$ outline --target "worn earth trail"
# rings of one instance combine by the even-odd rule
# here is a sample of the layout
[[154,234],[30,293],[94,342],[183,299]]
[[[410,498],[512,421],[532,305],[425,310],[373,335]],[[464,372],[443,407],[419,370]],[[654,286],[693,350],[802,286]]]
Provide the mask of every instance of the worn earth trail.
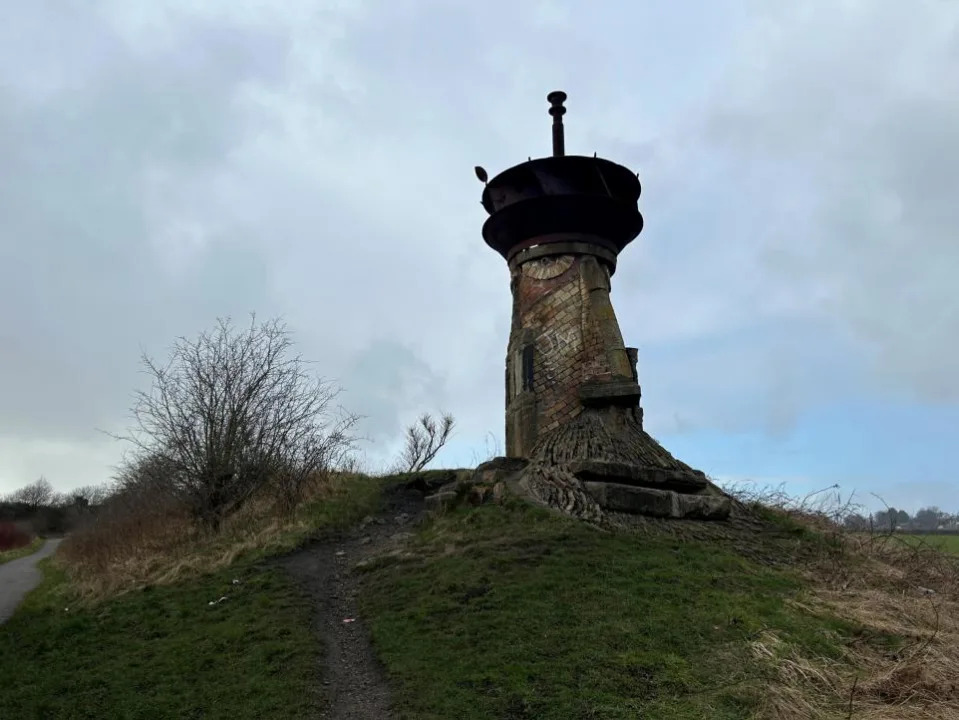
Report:
[[36,566],[39,561],[53,553],[61,541],[60,537],[46,540],[45,544],[37,551],[30,555],[0,565],[0,625],[10,618],[28,592],[35,588],[41,582],[42,574]]
[[368,633],[357,607],[358,579],[355,567],[357,563],[401,547],[424,512],[423,493],[399,486],[388,493],[383,510],[375,516],[369,517],[343,536],[316,543],[282,559],[281,565],[308,590],[315,603],[314,624],[321,638],[324,654],[321,671],[323,685],[319,693],[322,710],[319,717],[325,720],[388,720],[393,716],[390,709],[390,693],[385,673],[371,646]]

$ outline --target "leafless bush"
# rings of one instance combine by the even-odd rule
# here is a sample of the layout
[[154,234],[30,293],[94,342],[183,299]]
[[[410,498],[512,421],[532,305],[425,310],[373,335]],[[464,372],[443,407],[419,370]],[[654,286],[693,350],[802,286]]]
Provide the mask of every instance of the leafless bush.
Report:
[[[951,594],[959,601],[959,558],[933,545],[921,536],[898,532],[896,524],[871,524],[861,505],[853,502],[853,496],[844,498],[836,485],[801,497],[790,497],[783,485],[758,487],[750,483],[738,483],[724,486],[725,490],[748,507],[761,508],[780,513],[804,527],[816,531],[815,537],[801,545],[809,568],[814,566],[817,577],[831,586],[845,590],[858,585],[876,574],[876,567],[885,568],[882,582],[895,584],[895,590],[901,592],[915,592],[917,588],[935,589],[939,594]],[[874,495],[876,499],[885,504],[881,497]]]
[[768,485],[760,486],[750,482],[734,482],[720,484],[724,491],[746,506],[761,507],[839,527],[845,523],[848,518],[861,514],[863,507],[854,500],[854,493],[844,498],[837,484],[800,496],[793,496],[786,491],[785,482],[777,486]]
[[346,452],[334,466],[334,472],[343,475],[348,475],[369,474],[368,462],[353,452]]
[[397,472],[418,472],[422,470],[432,461],[447,442],[455,425],[455,420],[451,414],[445,412],[439,423],[428,413],[424,413],[418,420],[407,428],[405,447],[395,467]]
[[51,484],[46,478],[41,476],[38,480],[13,492],[9,498],[9,502],[21,503],[25,505],[32,511],[37,511],[42,507],[51,505],[56,495]]
[[3,552],[23,547],[29,544],[32,538],[30,532],[21,524],[8,521],[0,521],[0,552]]
[[144,558],[159,552],[167,553],[179,546],[194,541],[188,510],[161,486],[147,481],[135,482],[131,468],[125,468],[115,491],[92,516],[65,539],[59,553],[66,561],[75,580],[82,583],[101,581],[108,576],[144,565]]
[[152,495],[162,495],[175,496],[177,489],[172,479],[177,469],[176,463],[169,457],[159,452],[138,451],[129,456],[118,469],[114,481],[114,490],[111,496],[113,507],[129,503],[130,499]]
[[270,485],[280,511],[287,516],[292,516],[309,486],[325,480],[330,473],[345,465],[352,466],[354,459],[351,452],[356,441],[352,433],[359,418],[355,415],[341,412],[336,420],[328,424],[326,428],[319,429],[309,424],[292,431],[290,437],[283,442],[277,466],[271,476]]
[[[129,481],[109,498],[99,511],[88,516],[88,521],[64,540],[57,555],[63,559],[74,588],[87,600],[108,597],[146,585],[173,583],[197,574],[228,566],[246,554],[289,549],[296,539],[305,537],[315,529],[316,518],[305,512],[288,518],[276,512],[277,506],[272,488],[266,485],[237,512],[224,518],[218,533],[210,533],[193,521],[186,507],[147,475],[138,482]],[[307,485],[304,502],[322,504],[341,493],[348,493],[358,478],[338,470],[321,475]]]
[[348,415],[332,420],[332,404],[340,390],[306,372],[306,361],[291,353],[293,344],[287,329],[278,319],[258,324],[254,316],[247,330],[236,331],[229,320],[219,320],[215,330],[202,333],[195,341],[180,337],[163,366],[145,354],[141,360],[152,382],[151,390],[138,392],[133,407],[134,427],[128,434],[116,437],[131,443],[132,455],[124,483],[145,483],[178,499],[206,528],[217,531],[224,517],[240,509],[254,493],[275,483],[285,504],[297,504],[302,486],[301,480],[325,469],[325,464],[355,441],[349,433],[357,417]]
[[97,507],[103,505],[108,498],[112,494],[113,488],[108,482],[96,485],[87,485],[76,488],[68,493],[70,500],[74,505],[78,505],[86,507]]

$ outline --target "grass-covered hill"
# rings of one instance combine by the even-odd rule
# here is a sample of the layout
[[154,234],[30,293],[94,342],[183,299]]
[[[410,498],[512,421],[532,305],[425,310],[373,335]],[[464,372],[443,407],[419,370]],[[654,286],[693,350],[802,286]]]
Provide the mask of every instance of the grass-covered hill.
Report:
[[[947,553],[890,538],[846,535],[824,519],[756,505],[742,506],[731,523],[640,520],[620,529],[599,528],[512,500],[476,507],[465,504],[437,516],[422,512],[416,489],[443,475],[438,471],[426,477],[338,475],[316,490],[294,519],[285,520],[254,503],[215,534],[193,528],[177,514],[146,516],[76,533],[44,567],[45,581],[0,631],[0,718],[60,718],[335,718],[344,706],[363,708],[366,696],[386,691],[393,717],[433,719],[820,718],[959,718],[959,564]],[[312,584],[288,571],[290,552],[333,558],[338,564]],[[380,670],[374,673],[351,657],[369,637]],[[400,514],[390,500],[399,493],[410,502]],[[357,617],[334,616],[347,601]]]

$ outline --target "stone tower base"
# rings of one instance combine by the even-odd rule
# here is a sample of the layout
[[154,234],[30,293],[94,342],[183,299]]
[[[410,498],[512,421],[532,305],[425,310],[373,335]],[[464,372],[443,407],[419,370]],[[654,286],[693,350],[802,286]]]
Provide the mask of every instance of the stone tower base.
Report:
[[498,458],[481,465],[474,471],[473,482],[487,488],[502,484],[514,492],[538,503],[584,519],[600,520],[604,511],[629,513],[664,518],[711,520],[724,520],[729,516],[732,501],[702,473],[675,458],[643,430],[632,409],[611,408],[585,409],[573,420],[540,438],[529,458]]

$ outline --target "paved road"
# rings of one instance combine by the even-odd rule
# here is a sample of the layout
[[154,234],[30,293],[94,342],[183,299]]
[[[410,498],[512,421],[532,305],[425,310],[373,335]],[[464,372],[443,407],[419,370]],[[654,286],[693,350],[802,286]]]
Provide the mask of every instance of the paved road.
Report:
[[41,572],[35,567],[38,561],[54,552],[62,539],[48,539],[41,549],[31,555],[0,565],[0,625],[11,616],[26,594],[38,585],[42,577]]

